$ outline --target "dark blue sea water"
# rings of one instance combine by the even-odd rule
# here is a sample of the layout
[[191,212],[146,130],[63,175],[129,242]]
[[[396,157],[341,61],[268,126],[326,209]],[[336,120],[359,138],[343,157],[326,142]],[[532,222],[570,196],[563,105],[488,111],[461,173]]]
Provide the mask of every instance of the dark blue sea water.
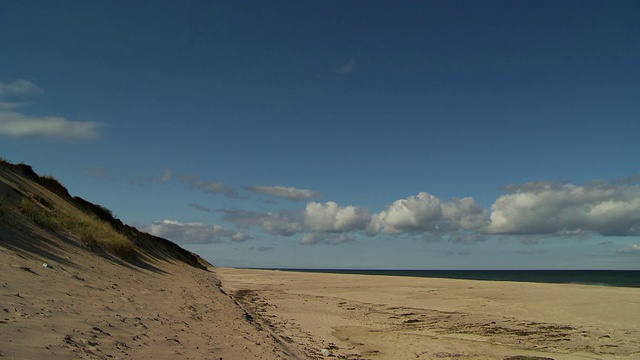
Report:
[[278,269],[276,270],[305,272],[376,275],[401,276],[436,278],[469,279],[474,280],[508,281],[527,282],[573,284],[579,284],[603,286],[634,287],[640,287],[640,270],[356,270],[334,269]]

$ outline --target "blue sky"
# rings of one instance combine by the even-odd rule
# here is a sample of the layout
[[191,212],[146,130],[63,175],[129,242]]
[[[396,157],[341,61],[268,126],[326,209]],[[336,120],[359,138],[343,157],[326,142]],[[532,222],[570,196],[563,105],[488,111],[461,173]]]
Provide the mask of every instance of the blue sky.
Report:
[[110,1],[8,1],[0,3],[0,155],[11,161],[29,163],[38,173],[56,176],[76,195],[109,208],[123,221],[176,242],[221,266],[340,268],[485,269],[640,269],[640,65],[640,4],[635,1],[326,1],[318,2]]

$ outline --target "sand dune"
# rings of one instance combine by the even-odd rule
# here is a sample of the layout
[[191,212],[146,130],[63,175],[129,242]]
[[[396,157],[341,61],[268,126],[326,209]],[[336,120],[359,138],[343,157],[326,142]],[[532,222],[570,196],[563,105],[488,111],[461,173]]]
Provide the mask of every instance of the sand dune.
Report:
[[[55,192],[33,180],[39,178],[26,167],[2,163],[0,167],[0,358],[19,359],[289,359],[287,348],[252,323],[249,316],[227,295],[220,291],[217,278],[206,267],[211,265],[166,240],[149,236],[109,218],[110,223],[98,222],[90,210],[103,211],[101,207],[69,197],[64,188],[53,182]],[[126,234],[133,249],[122,251],[103,238],[115,227],[119,227],[113,239],[120,239],[117,234]],[[95,231],[95,240],[88,234],[91,241],[83,240],[81,235],[71,230],[84,228]],[[79,225],[77,220],[85,215],[92,217]],[[77,216],[72,225],[68,225],[71,216]],[[103,213],[105,219],[111,214]]]
[[215,278],[212,273],[175,263],[158,263],[156,271],[123,267],[119,264],[88,258],[83,260],[71,249],[59,249],[72,255],[62,261],[50,261],[52,268],[43,268],[42,263],[49,260],[0,247],[0,357],[11,359],[69,359],[73,358],[112,359],[265,359],[288,358],[278,344],[266,334],[257,330],[246,318],[242,310],[217,288]]

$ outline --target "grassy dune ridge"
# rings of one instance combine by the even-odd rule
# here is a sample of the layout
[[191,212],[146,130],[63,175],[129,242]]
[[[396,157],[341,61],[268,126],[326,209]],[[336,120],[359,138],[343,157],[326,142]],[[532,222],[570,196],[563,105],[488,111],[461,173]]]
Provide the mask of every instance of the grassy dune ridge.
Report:
[[153,257],[178,260],[199,268],[206,268],[209,264],[196,255],[167,240],[146,233],[126,224],[114,217],[112,212],[108,209],[77,196],[72,196],[64,185],[56,177],[38,175],[28,164],[14,164],[0,157],[0,174],[5,176],[6,182],[0,192],[0,216],[6,221],[17,221],[9,219],[13,216],[25,216],[37,226],[75,239],[88,248],[97,252],[104,251],[125,260],[133,261],[138,257],[140,252]]
[[[75,206],[66,206],[65,202],[87,204],[86,200],[81,202],[71,197],[67,189],[54,176],[41,176],[35,173],[29,165],[23,164],[14,165],[5,160],[0,160],[0,166],[6,169],[33,181],[53,194],[49,194],[45,191],[33,192],[23,190],[21,195],[13,201],[3,196],[1,204],[3,208],[15,207],[20,213],[39,226],[55,232],[64,231],[77,238],[81,243],[94,250],[100,248],[123,258],[135,258],[136,252],[133,242],[110,223],[99,218],[92,210]],[[109,214],[115,223],[110,211],[97,205],[93,206]]]
[[110,250],[116,255],[127,258],[135,257],[136,253],[135,248],[131,240],[117,231],[108,223],[102,220],[98,219],[95,215],[86,213],[79,210],[73,209],[65,211],[56,209],[55,205],[49,203],[44,199],[40,197],[23,197],[18,206],[21,212],[37,224],[55,231],[65,230],[73,234],[85,245],[92,249],[103,248]]

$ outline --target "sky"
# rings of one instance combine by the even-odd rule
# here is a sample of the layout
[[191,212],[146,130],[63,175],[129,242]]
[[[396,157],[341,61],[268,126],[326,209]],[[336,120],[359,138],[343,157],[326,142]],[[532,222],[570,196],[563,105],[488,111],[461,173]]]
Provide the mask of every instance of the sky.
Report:
[[250,1],[2,1],[0,5],[0,156],[12,162],[30,164],[38,174],[56,176],[72,194],[109,208],[121,221],[175,242],[219,266],[285,268],[452,269],[640,269],[640,2],[634,1]]

